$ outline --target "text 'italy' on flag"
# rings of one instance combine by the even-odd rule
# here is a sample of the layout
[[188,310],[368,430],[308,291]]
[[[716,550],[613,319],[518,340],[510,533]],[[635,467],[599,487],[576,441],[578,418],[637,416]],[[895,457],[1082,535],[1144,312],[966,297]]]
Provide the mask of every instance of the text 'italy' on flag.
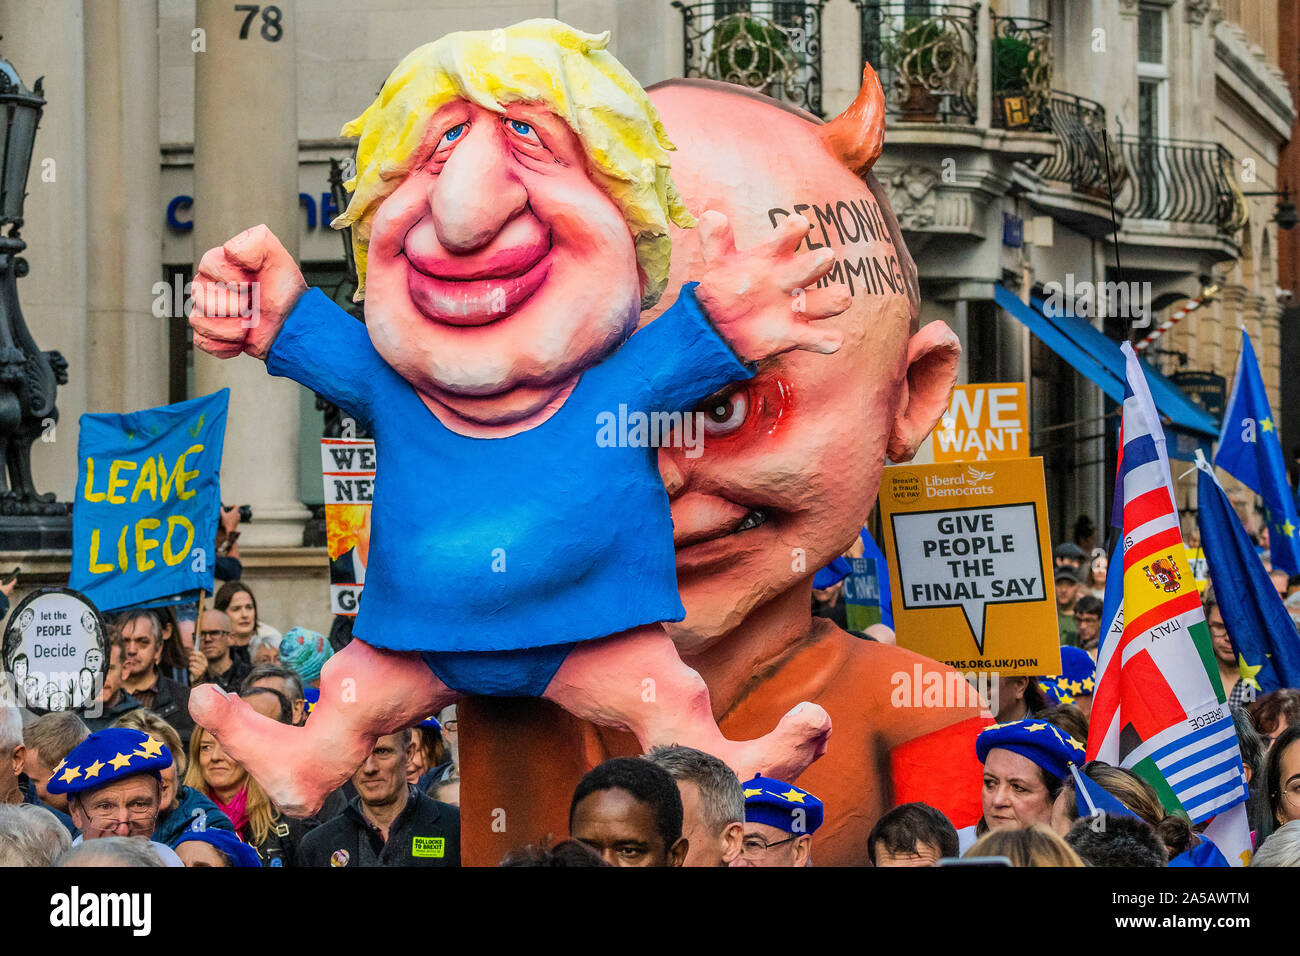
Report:
[[1246,799],[1245,778],[1233,720],[1220,681],[1201,602],[1182,540],[1165,447],[1165,435],[1140,363],[1130,345],[1123,344],[1128,368],[1115,496],[1122,501],[1121,536],[1111,560],[1103,611],[1104,630],[1100,647],[1087,757],[1133,770],[1155,788],[1167,810],[1184,810],[1194,823],[1202,822]]

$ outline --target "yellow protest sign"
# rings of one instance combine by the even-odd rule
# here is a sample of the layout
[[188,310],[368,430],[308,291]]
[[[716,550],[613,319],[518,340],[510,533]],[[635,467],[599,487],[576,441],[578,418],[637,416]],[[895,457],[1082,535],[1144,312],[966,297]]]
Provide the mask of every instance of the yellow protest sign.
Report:
[[1027,402],[1024,383],[981,383],[956,386],[949,407],[932,435],[933,461],[940,462],[975,461],[1028,457],[1029,451]]
[[1052,675],[1060,673],[1060,656],[1042,459],[1037,457],[961,464],[905,465],[884,468],[879,496],[898,644],[963,671],[994,671],[1002,675]]

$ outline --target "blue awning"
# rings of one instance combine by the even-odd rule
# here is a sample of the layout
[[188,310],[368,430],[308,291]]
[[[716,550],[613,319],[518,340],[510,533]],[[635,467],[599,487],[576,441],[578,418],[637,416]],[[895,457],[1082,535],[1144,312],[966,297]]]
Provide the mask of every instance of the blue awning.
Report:
[[[1034,296],[1028,306],[1004,286],[997,285],[994,290],[996,303],[1016,318],[1063,360],[1096,385],[1113,401],[1122,404],[1125,388],[1125,359],[1118,345],[1084,319],[1068,315],[1047,316],[1043,299]],[[1197,405],[1177,386],[1155,369],[1143,362],[1152,396],[1159,412],[1168,419],[1169,452],[1173,457],[1193,459],[1196,447],[1218,438],[1219,426],[1214,417]]]

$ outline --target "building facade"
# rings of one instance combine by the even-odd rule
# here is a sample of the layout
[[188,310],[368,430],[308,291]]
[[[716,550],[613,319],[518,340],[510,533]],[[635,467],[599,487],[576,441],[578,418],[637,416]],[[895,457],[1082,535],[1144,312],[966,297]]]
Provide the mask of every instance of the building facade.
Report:
[[[202,251],[247,227],[266,221],[298,257],[309,280],[344,300],[350,292],[342,238],[328,226],[339,207],[329,165],[352,155],[338,130],[367,106],[399,59],[417,45],[457,29],[489,29],[534,16],[554,16],[590,31],[612,30],[612,51],[646,85],[674,76],[699,75],[745,83],[824,117],[841,111],[857,93],[864,59],[876,66],[887,93],[889,128],[876,175],[887,188],[920,271],[924,321],[946,320],[966,343],[962,381],[1029,381],[1033,453],[1045,456],[1054,536],[1064,538],[1079,513],[1103,524],[1114,461],[1115,404],[1002,301],[1050,307],[1056,286],[1075,317],[1112,338],[1139,340],[1193,298],[1204,302],[1143,351],[1151,364],[1213,407],[1215,376],[1231,379],[1241,323],[1251,331],[1277,409],[1281,358],[1277,197],[1245,195],[1280,189],[1279,161],[1296,119],[1291,92],[1277,65],[1282,23],[1275,5],[1246,0],[998,0],[992,4],[847,0],[476,0],[287,1],[248,12],[211,0],[21,0],[0,6],[0,50],[29,82],[43,74],[47,101],[32,166],[24,232],[32,271],[18,285],[28,323],[42,348],[58,348],[70,362],[56,435],[33,450],[38,488],[72,500],[79,413],[146,408],[227,386],[233,390],[222,482],[225,502],[253,507],[240,544],[246,572],[270,624],[329,628],[327,562],[312,529],[312,507],[321,501],[318,441],[325,423],[313,395],[246,360],[219,363],[192,352],[182,291]],[[0,555],[23,565],[28,585],[66,581],[67,553]]]

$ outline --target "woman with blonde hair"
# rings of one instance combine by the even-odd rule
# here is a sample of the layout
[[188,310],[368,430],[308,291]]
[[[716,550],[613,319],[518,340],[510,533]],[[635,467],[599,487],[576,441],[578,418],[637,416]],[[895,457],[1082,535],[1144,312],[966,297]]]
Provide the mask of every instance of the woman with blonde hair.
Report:
[[295,866],[297,844],[303,834],[301,824],[283,816],[254,778],[237,762],[227,754],[214,736],[198,727],[190,739],[185,784],[211,799],[225,816],[229,818],[241,840],[253,847],[266,867]]
[[1003,829],[990,831],[983,836],[964,854],[964,858],[985,857],[1004,857],[1010,860],[1013,867],[1086,867],[1079,855],[1055,832],[1045,825],[1039,824],[1025,829]]

